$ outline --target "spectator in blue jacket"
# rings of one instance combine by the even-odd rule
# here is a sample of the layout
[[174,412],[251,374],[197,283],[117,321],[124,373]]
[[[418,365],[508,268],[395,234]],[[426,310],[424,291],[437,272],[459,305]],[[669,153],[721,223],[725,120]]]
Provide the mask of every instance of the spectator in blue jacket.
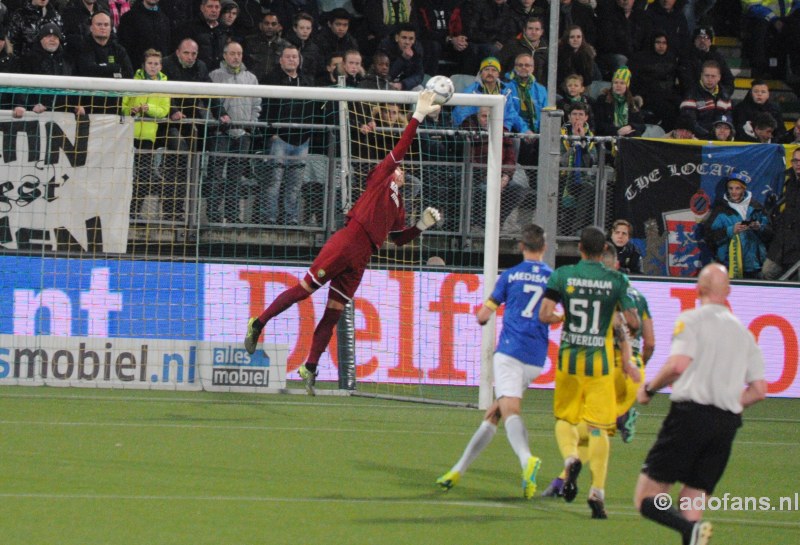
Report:
[[751,192],[747,190],[747,183],[751,180],[742,173],[733,172],[726,181],[726,192],[713,209],[707,221],[710,227],[706,239],[714,253],[715,259],[727,267],[731,278],[758,278],[767,255],[766,243],[772,239],[772,229],[763,205],[755,200]]
[[[495,57],[487,57],[480,64],[479,80],[467,87],[463,92],[469,94],[487,94],[504,95],[506,98],[503,124],[506,131],[532,134],[530,127],[520,115],[520,101],[514,87],[501,81],[500,77],[501,71],[501,65]],[[478,113],[479,108],[475,106],[458,106],[453,109],[452,118],[455,126],[459,126],[469,117]]]

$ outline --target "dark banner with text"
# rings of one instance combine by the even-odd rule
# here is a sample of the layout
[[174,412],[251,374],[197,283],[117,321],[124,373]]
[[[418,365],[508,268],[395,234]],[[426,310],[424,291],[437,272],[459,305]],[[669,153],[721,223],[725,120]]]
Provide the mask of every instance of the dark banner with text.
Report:
[[718,146],[703,141],[696,144],[633,139],[621,139],[619,146],[618,178],[616,192],[616,217],[628,219],[634,226],[634,240],[643,256],[644,273],[654,275],[695,276],[701,267],[711,259],[702,239],[702,222],[709,215],[714,202],[725,193],[724,180],[734,171],[748,178],[748,190],[752,192],[753,198],[763,204],[782,189],[785,153],[782,145]]

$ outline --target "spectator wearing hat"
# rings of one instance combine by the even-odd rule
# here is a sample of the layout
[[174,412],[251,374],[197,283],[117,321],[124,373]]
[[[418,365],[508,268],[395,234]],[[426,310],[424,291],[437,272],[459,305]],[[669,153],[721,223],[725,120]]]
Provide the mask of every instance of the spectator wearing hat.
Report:
[[[73,70],[71,65],[66,58],[62,44],[63,35],[57,24],[49,23],[42,26],[37,34],[38,42],[19,60],[16,71],[25,74],[32,74],[62,76],[72,75]],[[44,93],[14,93],[13,116],[17,118],[22,117],[25,111],[31,111],[37,114],[57,110],[75,109],[76,113],[83,113],[77,108],[77,100],[74,96]]]
[[337,8],[326,14],[327,23],[316,36],[316,42],[324,56],[334,52],[344,52],[350,50],[359,50],[359,44],[350,32],[350,22],[352,17],[350,13],[343,8]]
[[[743,141],[755,142],[759,141],[754,131],[754,125],[756,118],[759,114],[767,114],[773,118],[775,122],[773,141],[783,141],[786,132],[783,123],[783,117],[780,107],[770,99],[770,92],[767,81],[757,79],[752,82],[750,90],[741,102],[733,108],[733,119],[738,137]],[[762,127],[767,121],[762,121]]]
[[700,79],[689,92],[685,94],[681,106],[680,112],[694,119],[695,123],[694,133],[698,138],[705,139],[710,137],[713,121],[720,116],[731,112],[731,103],[730,96],[718,85],[721,78],[721,71],[719,65],[716,61],[710,60],[703,64]]
[[767,255],[766,243],[772,239],[772,230],[767,213],[761,203],[757,202],[747,187],[750,178],[743,173],[734,172],[725,179],[725,192],[715,205],[709,217],[706,221],[708,226],[706,241],[713,253],[715,260],[725,265],[728,269],[731,278],[758,278]]
[[131,10],[122,16],[117,35],[120,43],[125,47],[133,63],[143,62],[145,50],[152,49],[163,54],[170,51],[171,43],[171,28],[169,19],[160,6],[160,0],[142,0],[135,3]]
[[38,41],[38,30],[47,23],[54,23],[59,27],[59,31],[63,33],[63,23],[60,14],[54,6],[50,4],[48,0],[30,0],[11,15],[8,23],[7,46],[10,52],[20,57],[26,54],[29,48],[35,45]]
[[790,268],[800,260],[800,149],[795,149],[792,154],[791,167],[787,172],[780,198],[775,207],[774,224],[774,237],[768,248],[767,258],[763,265],[763,277],[770,280],[777,280],[786,269]]
[[62,11],[63,28],[64,40],[61,45],[70,44],[71,48],[78,47],[80,43],[90,35],[89,28],[91,20],[91,16],[98,11],[109,11],[107,0],[71,0]]
[[[506,97],[503,123],[506,131],[532,134],[531,129],[520,115],[520,101],[514,88],[501,80],[501,66],[496,57],[487,57],[481,62],[478,80],[467,87],[463,92],[469,94],[502,95]],[[469,117],[478,114],[478,107],[472,106],[456,106],[452,112],[452,118],[455,126],[459,126]]]
[[667,132],[666,138],[672,139],[689,140],[696,140],[694,131],[695,123],[693,117],[683,114],[678,116],[675,122],[674,129],[668,133]]
[[720,66],[721,79],[719,84],[730,97],[734,90],[734,77],[725,59],[713,45],[714,31],[710,26],[701,26],[694,29],[692,45],[681,58],[679,70],[679,79],[682,92],[686,92],[694,86],[700,77],[703,63],[709,60],[715,60]]
[[642,97],[647,111],[651,112],[654,118],[652,122],[658,124],[668,133],[674,128],[679,109],[682,96],[676,84],[678,73],[678,57],[669,45],[667,34],[660,30],[652,32],[647,49],[633,54],[629,67],[632,73],[631,86],[631,93]]
[[733,123],[731,115],[727,114],[722,114],[714,121],[712,126],[713,140],[726,142],[734,140],[736,132]]
[[643,103],[641,97],[634,97],[630,91],[631,71],[626,67],[620,67],[613,75],[611,88],[604,91],[595,103],[594,112],[596,134],[603,136],[626,136],[630,137],[641,136],[645,129],[645,125],[641,110]]

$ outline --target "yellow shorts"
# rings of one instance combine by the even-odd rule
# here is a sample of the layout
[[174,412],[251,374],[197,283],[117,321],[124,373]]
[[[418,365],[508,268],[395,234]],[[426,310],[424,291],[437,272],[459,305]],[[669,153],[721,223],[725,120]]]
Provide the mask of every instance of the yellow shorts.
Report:
[[[623,371],[621,366],[615,366],[614,373],[614,379],[616,395],[617,416],[621,416],[627,412],[632,407],[635,402],[638,389],[641,382],[637,384]],[[641,379],[643,382],[645,377],[645,372],[643,367],[638,367]]]
[[616,426],[617,411],[614,375],[587,376],[568,373],[557,369],[555,379],[554,406],[554,414],[556,419],[560,419],[576,425],[582,420],[591,426],[608,430],[614,430]]

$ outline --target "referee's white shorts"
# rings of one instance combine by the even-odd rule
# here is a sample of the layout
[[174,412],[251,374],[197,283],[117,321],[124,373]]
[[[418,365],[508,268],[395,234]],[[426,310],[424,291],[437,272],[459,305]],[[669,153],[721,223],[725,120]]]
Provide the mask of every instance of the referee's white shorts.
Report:
[[542,366],[527,365],[515,358],[506,354],[495,352],[493,359],[493,367],[495,386],[495,397],[498,399],[502,397],[507,397],[522,398],[525,391],[533,380],[534,380],[542,373]]

